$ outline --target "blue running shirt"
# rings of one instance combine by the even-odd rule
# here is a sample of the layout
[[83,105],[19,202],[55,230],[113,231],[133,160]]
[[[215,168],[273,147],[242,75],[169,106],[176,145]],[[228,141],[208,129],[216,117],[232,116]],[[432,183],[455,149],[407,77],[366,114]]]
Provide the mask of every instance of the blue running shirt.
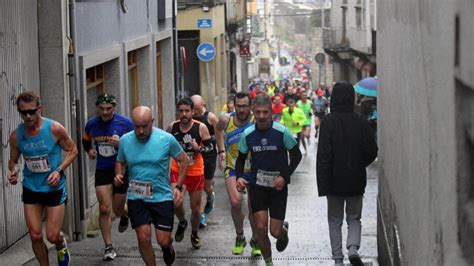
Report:
[[93,139],[95,144],[95,148],[97,152],[97,160],[96,169],[102,170],[113,169],[115,165],[115,161],[117,156],[117,148],[115,148],[113,144],[109,143],[110,136],[116,135],[120,137],[128,132],[133,131],[133,122],[128,118],[119,114],[114,114],[112,119],[104,122],[99,115],[89,120],[86,125],[84,139],[90,141]]
[[134,131],[125,134],[120,140],[117,161],[127,163],[129,172],[129,179],[130,181],[127,195],[129,200],[142,200],[146,202],[161,202],[173,200],[172,188],[170,182],[170,157],[176,158],[184,151],[175,138],[170,134],[158,128],[153,128],[152,132],[149,138],[146,142],[140,141],[136,136]]
[[250,174],[244,178],[252,185],[267,186],[270,184],[264,185],[264,180],[261,182],[257,182],[257,177],[268,177],[272,175],[280,175],[280,172],[289,165],[288,150],[291,150],[297,143],[288,129],[278,122],[273,121],[272,127],[264,131],[258,130],[255,125],[253,125],[245,130],[243,135],[240,140],[239,147],[239,152],[247,154],[250,152],[252,158]]
[[55,187],[48,185],[47,179],[49,175],[59,167],[62,161],[62,149],[59,144],[55,142],[51,130],[51,128],[53,121],[47,118],[42,118],[44,119],[39,132],[36,136],[30,136],[26,134],[23,122],[19,125],[17,130],[18,148],[22,155],[25,161],[23,171],[23,186],[35,192],[49,192],[64,189],[63,197],[67,197],[66,188],[66,179],[65,175],[61,176],[59,185]]

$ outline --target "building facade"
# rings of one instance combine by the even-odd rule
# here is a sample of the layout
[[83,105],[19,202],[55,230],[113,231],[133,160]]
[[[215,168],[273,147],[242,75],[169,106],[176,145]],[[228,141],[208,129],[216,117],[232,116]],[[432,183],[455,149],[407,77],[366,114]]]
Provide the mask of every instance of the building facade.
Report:
[[331,4],[331,28],[323,30],[324,49],[327,54],[332,57],[334,78],[335,81],[345,80],[354,84],[363,78],[376,75],[376,45],[377,17],[376,0],[333,0]]
[[[200,94],[205,99],[208,110],[219,113],[222,105],[225,104],[229,85],[228,79],[229,73],[228,62],[226,28],[226,8],[225,1],[221,0],[200,1],[192,0],[180,0],[178,3],[178,42],[180,54],[180,82],[179,97],[191,96],[195,94]],[[213,59],[208,61],[199,60],[197,53],[197,49],[201,43],[209,43],[214,47],[215,55]],[[208,53],[206,49],[200,52]]]
[[[93,177],[95,162],[88,160],[80,145],[83,128],[88,119],[96,114],[95,100],[100,93],[108,92],[117,96],[119,113],[129,116],[133,107],[140,105],[150,106],[154,113],[156,126],[161,127],[174,119],[175,111],[175,93],[173,33],[174,11],[172,0],[124,1],[105,0],[101,1],[72,0],[68,1],[23,1],[9,0],[3,2],[0,11],[0,48],[1,70],[0,83],[2,94],[1,112],[2,150],[1,170],[5,176],[8,172],[9,145],[8,136],[21,120],[16,111],[15,97],[24,90],[34,90],[41,96],[44,116],[50,117],[63,124],[80,149],[80,154],[71,168],[67,168],[69,196],[64,231],[72,239],[79,240],[85,237],[88,224],[94,219],[93,215],[97,206]],[[21,186],[9,186],[3,178],[0,182],[0,252],[26,234],[20,197]]]
[[379,186],[378,209],[378,252],[380,265],[474,265],[474,260],[474,120],[474,55],[472,51],[474,40],[473,16],[474,6],[471,0],[423,2],[394,1],[379,1],[378,18],[378,96]]

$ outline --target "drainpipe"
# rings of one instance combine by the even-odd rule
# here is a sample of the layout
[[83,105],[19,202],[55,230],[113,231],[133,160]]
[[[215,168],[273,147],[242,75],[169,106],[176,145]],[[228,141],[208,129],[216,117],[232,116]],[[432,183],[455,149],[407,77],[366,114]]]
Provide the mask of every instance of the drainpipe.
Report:
[[178,45],[177,20],[177,1],[173,0],[172,1],[173,16],[172,18],[173,42],[173,50],[174,72],[174,80],[175,100],[175,104],[176,104],[178,100],[178,96],[183,88],[181,88],[179,80],[179,70]]
[[68,55],[68,72],[71,103],[71,131],[73,136],[71,136],[77,144],[78,152],[78,160],[73,163],[72,168],[74,178],[70,178],[71,182],[73,182],[73,190],[71,194],[73,195],[73,205],[72,203],[74,221],[73,236],[73,240],[78,241],[86,238],[86,222],[85,211],[87,204],[87,193],[84,174],[79,173],[85,173],[83,164],[84,160],[84,152],[81,144],[83,111],[81,113],[82,107],[81,105],[83,97],[81,94],[80,85],[79,61],[76,46],[76,28],[75,5],[75,0],[69,0],[69,36],[70,45]]

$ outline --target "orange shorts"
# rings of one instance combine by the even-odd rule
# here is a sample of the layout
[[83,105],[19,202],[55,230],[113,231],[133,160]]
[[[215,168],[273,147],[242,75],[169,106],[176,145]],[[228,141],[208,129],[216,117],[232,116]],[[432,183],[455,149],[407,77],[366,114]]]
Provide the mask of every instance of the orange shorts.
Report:
[[[198,191],[202,191],[204,187],[205,180],[204,175],[196,176],[191,176],[187,175],[185,179],[184,184],[186,186],[186,190],[190,192]],[[177,181],[179,177],[179,173],[174,171],[171,171],[170,176],[170,180],[172,184],[177,182]]]

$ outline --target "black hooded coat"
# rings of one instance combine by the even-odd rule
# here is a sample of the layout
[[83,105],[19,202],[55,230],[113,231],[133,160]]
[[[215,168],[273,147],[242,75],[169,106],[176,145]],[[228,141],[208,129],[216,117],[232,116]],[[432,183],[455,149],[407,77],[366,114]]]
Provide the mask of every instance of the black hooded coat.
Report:
[[329,195],[345,197],[356,196],[364,194],[367,181],[366,167],[372,163],[377,156],[378,149],[375,140],[374,135],[366,119],[354,112],[355,93],[352,85],[346,82],[338,82],[334,86],[330,103],[330,109],[331,113],[325,116],[321,121],[317,154],[317,183],[319,196],[325,196]]

